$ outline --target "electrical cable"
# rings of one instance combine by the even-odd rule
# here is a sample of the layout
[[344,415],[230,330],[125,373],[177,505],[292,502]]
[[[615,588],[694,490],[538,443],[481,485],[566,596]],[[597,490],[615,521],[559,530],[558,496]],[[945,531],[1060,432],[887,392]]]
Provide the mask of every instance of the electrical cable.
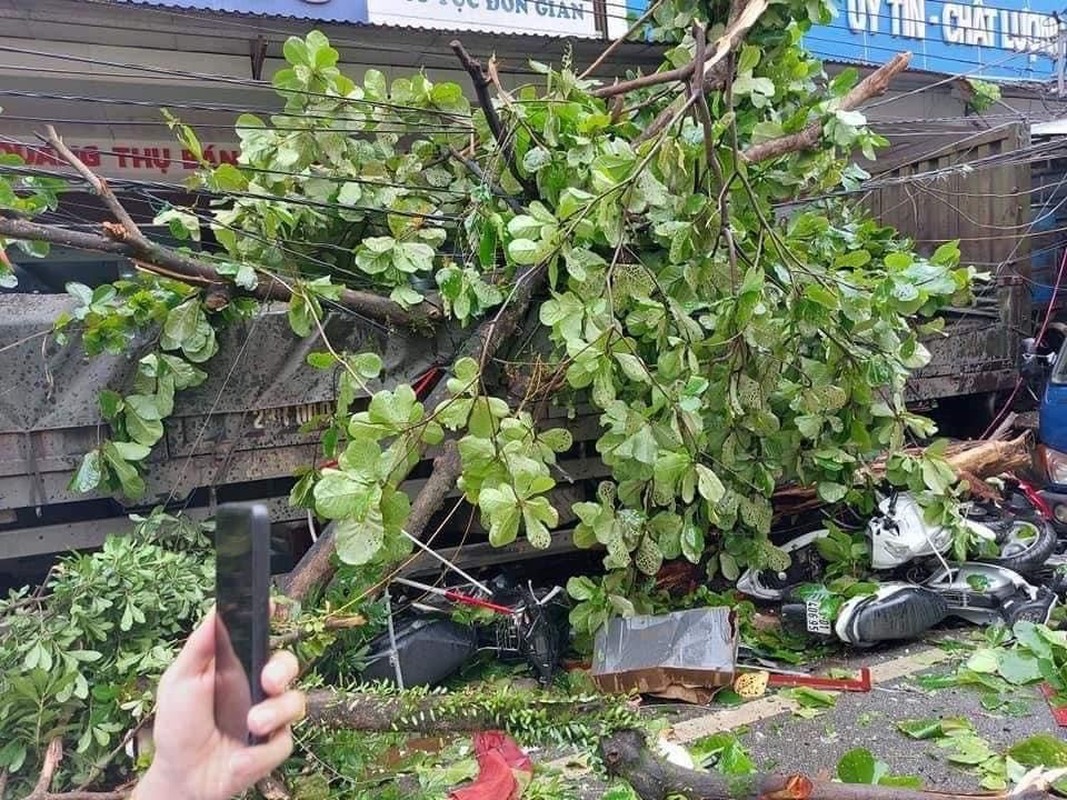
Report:
[[[0,96],[73,102],[84,102],[93,104],[144,107],[158,112],[160,108],[231,113],[236,115],[247,114],[305,119],[321,119],[335,121],[348,119],[342,113],[322,114],[303,110],[297,113],[286,112],[283,108],[266,106],[238,108],[225,104],[200,102],[161,102],[157,100],[138,100],[126,98],[65,94],[49,92],[8,89],[0,89]],[[466,120],[467,124],[444,127],[445,131],[454,130],[467,133],[474,129],[469,122],[471,115],[448,112],[458,119]],[[362,100],[337,97],[338,102],[358,107],[363,105]],[[350,121],[371,124],[381,123],[373,118],[353,117]],[[440,116],[440,109],[418,109],[430,116]],[[290,130],[308,130],[305,126]],[[372,110],[380,110],[382,106],[373,106]]]

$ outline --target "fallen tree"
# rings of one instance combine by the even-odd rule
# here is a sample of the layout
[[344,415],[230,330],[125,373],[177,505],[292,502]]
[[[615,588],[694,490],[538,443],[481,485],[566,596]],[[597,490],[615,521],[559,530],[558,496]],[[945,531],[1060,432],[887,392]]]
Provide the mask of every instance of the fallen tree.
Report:
[[465,691],[413,697],[344,692],[332,690],[314,690],[308,694],[307,720],[327,728],[368,731],[400,731],[422,733],[451,733],[498,729],[513,730],[518,719],[527,733],[540,725],[542,733],[553,729],[564,732],[571,723],[579,723],[588,730],[595,730],[604,715],[613,717],[616,724],[628,714],[624,700],[603,696],[592,696],[576,698],[560,697],[526,691],[479,692]]
[[[606,547],[608,571],[653,575],[666,557],[701,561],[705,550],[756,566],[780,555],[767,539],[776,485],[812,485],[827,503],[847,495],[864,460],[930,426],[904,408],[902,386],[924,357],[914,322],[946,305],[966,304],[972,272],[957,267],[958,251],[949,244],[923,260],[845,203],[799,213],[787,224],[775,223],[775,202],[832,187],[845,178],[848,154],[880,145],[856,109],[881,94],[910,61],[904,52],[862,79],[851,73],[829,81],[795,36],[825,12],[806,2],[772,6],[762,0],[685,4],[664,1],[650,18],[656,37],[678,40],[684,66],[602,85],[577,75],[570,64],[543,68],[545,85],[507,88],[457,41],[451,46],[474,87],[474,111],[458,86],[414,78],[389,84],[372,69],[359,87],[337,70],[337,53],[318,32],[286,44],[288,66],[273,79],[288,117],[301,119],[307,133],[295,144],[282,120],[238,119],[238,165],[202,166],[199,189],[218,202],[210,213],[170,207],[158,218],[192,241],[207,224],[220,244],[218,252],[175,250],[147,240],[114,192],[49,130],[45,139],[114,215],[98,232],[73,231],[27,219],[56,200],[32,170],[8,179],[24,213],[0,213],[0,238],[55,243],[127,255],[145,274],[142,285],[96,293],[82,286],[74,317],[85,336],[116,350],[146,324],[163,328],[156,351],[143,356],[135,393],[109,392],[101,406],[112,437],[86,456],[74,482],[86,490],[143,491],[142,463],[163,434],[177,392],[199,383],[216,348],[215,328],[255,311],[253,300],[286,302],[294,332],[324,340],[312,363],[339,372],[337,413],[323,424],[323,462],[299,482],[290,499],[332,524],[289,578],[285,590],[299,600],[329,580],[337,563],[395,562],[410,550],[409,537],[424,538],[445,497],[458,486],[498,546],[524,534],[535,547],[547,547],[560,515],[551,503],[556,455],[573,444],[566,430],[543,430],[526,406],[502,390],[493,372],[528,359],[550,365],[553,385],[589,402],[600,415],[599,453],[613,475],[594,503],[580,503],[577,540]],[[326,338],[322,319],[330,308],[348,309],[393,326],[471,326],[442,364],[446,377],[425,397],[406,384],[382,390],[377,354],[338,352]],[[441,445],[430,477],[411,503],[400,486],[429,445]],[[526,351],[514,334],[534,322],[546,331],[536,352]],[[190,153],[202,153],[196,132],[172,117],[170,124]],[[132,294],[148,302],[149,314],[130,315]],[[372,397],[368,409],[352,413],[358,396]]]
[[[665,559],[761,566],[782,556],[768,538],[777,486],[812,486],[819,502],[838,503],[861,488],[865,468],[886,451],[897,461],[885,471],[939,490],[955,474],[936,450],[906,452],[909,437],[930,438],[933,426],[904,406],[904,383],[929,357],[920,342],[922,322],[943,308],[967,305],[973,273],[951,242],[924,258],[840,197],[778,219],[779,204],[829,192],[856,178],[847,160],[857,148],[872,154],[883,141],[868,129],[860,109],[909,64],[903,53],[862,79],[853,70],[831,80],[799,45],[802,32],[830,12],[821,2],[748,0],[661,0],[649,21],[654,37],[674,43],[670,62],[654,75],[599,82],[578,75],[573,64],[533,65],[536,81],[513,88],[455,41],[452,48],[474,86],[474,109],[457,84],[434,84],[422,74],[392,82],[373,69],[357,84],[338,70],[338,54],[318,32],[285,43],[286,66],[273,79],[285,113],[265,120],[243,115],[235,123],[242,150],[237,165],[201,165],[198,190],[213,201],[210,209],[166,208],[157,218],[192,243],[209,226],[218,248],[165,248],[147,239],[123,208],[122,193],[86,168],[53,131],[46,137],[75,173],[51,174],[5,163],[0,179],[16,200],[0,210],[0,247],[15,244],[39,255],[42,241],[123,255],[138,265],[138,279],[101,287],[71,286],[77,306],[57,327],[64,335],[77,333],[88,352],[122,352],[148,328],[160,333],[140,359],[134,387],[109,387],[99,398],[107,435],[83,460],[74,484],[87,491],[143,494],[142,473],[181,392],[204,381],[223,326],[253,319],[264,301],[284,302],[294,334],[321,342],[307,360],[337,374],[337,407],[321,421],[321,452],[293,489],[291,502],[331,525],[287,582],[287,593],[301,600],[329,581],[338,562],[388,571],[411,551],[410,537],[425,539],[445,497],[456,489],[479,514],[491,544],[504,545],[524,535],[535,548],[549,547],[560,516],[550,494],[562,476],[556,459],[575,445],[568,429],[548,429],[531,409],[540,402],[585,403],[599,419],[595,451],[611,475],[575,506],[577,543],[605,549],[605,577],[583,587],[571,620],[585,634],[638,598]],[[380,353],[342,352],[327,338],[324,318],[332,312],[367,315],[391,330],[439,331],[442,380],[435,386],[383,385]],[[33,217],[58,203],[54,180],[90,186],[115,218],[90,232],[37,222]],[[316,706],[324,721],[392,726],[403,709],[379,699],[357,701],[323,693]],[[551,393],[508,395],[497,375],[535,363],[550,373]],[[412,502],[403,484],[431,447],[438,448],[431,473]],[[195,131],[174,119],[171,126],[189,153],[202,152]]]

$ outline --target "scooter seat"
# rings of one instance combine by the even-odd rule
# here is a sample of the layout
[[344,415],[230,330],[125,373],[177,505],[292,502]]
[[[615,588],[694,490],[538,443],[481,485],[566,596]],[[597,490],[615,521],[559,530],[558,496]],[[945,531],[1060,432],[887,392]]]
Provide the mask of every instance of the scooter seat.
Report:
[[854,598],[842,606],[835,627],[839,639],[857,646],[868,646],[885,641],[914,639],[930,628],[944,620],[949,614],[948,604],[939,594],[926,588],[903,583],[883,585],[875,594]]

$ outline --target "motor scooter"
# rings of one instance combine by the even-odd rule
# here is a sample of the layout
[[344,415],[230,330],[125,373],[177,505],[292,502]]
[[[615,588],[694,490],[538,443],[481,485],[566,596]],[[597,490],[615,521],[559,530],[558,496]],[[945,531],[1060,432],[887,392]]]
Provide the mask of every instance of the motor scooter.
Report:
[[1019,480],[1007,488],[1007,499],[1002,503],[975,502],[965,506],[964,524],[973,538],[995,547],[997,554],[977,561],[951,565],[944,556],[952,547],[953,530],[928,523],[918,502],[908,493],[891,493],[880,500],[878,513],[869,519],[865,528],[871,547],[871,565],[879,580],[876,591],[846,600],[833,620],[824,617],[821,596],[802,596],[803,587],[821,583],[829,565],[819,553],[818,542],[830,534],[826,529],[811,531],[788,542],[781,548],[791,555],[790,567],[782,571],[748,569],[737,582],[738,590],[757,599],[782,601],[782,620],[789,626],[816,635],[831,636],[860,647],[883,641],[914,638],[948,617],[958,617],[976,624],[1002,623],[1010,626],[1022,619],[1046,621],[1057,601],[1057,593],[1048,587],[1031,585],[1024,576],[1041,573],[1057,547],[1058,537],[1040,507],[1036,506],[1037,492]]

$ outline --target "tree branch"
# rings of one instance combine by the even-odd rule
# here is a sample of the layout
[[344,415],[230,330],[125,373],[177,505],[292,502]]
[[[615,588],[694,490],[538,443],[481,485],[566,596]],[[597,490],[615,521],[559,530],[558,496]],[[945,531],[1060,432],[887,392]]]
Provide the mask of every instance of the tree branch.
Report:
[[[74,168],[118,220],[118,224],[103,223],[104,235],[65,230],[58,226],[44,225],[10,217],[0,217],[0,236],[15,239],[46,242],[76,249],[120,255],[133,261],[141,268],[159,275],[195,285],[210,287],[227,298],[237,292],[237,287],[220,275],[212,264],[151,241],[144,235],[114,194],[105,180],[91,171],[65,144],[52,126],[48,126],[46,139],[60,157]],[[430,326],[442,318],[441,309],[431,303],[423,302],[409,310],[388,298],[376,294],[344,288],[338,302],[347,309],[372,319],[399,326],[416,328]],[[260,300],[287,302],[293,297],[290,289],[271,276],[263,276],[250,294]]]
[[[330,728],[369,731],[399,731],[445,733],[477,731],[506,726],[505,712],[489,710],[485,704],[473,703],[459,694],[435,694],[417,699],[358,693],[346,693],[330,689],[311,690],[307,698],[307,719],[314,724]],[[528,697],[522,701],[527,707],[543,710],[562,722],[598,712],[610,707],[615,701],[610,698],[566,701]]]
[[[893,78],[908,67],[911,57],[911,52],[901,52],[869,75],[852,89],[841,101],[838,107],[841,110],[853,110],[873,98],[884,94]],[[814,147],[822,137],[823,125],[822,121],[811,122],[803,131],[750,146],[742,152],[742,158],[748,163],[756,163]]]
[[[127,258],[143,269],[158,275],[194,285],[220,288],[228,298],[236,289],[218,274],[210,264],[192,259],[148,241],[148,251],[130,239],[122,240],[109,236],[70,230],[57,226],[0,216],[0,237],[30,241],[40,241],[79,250],[111,254]],[[442,318],[442,311],[432,303],[424,302],[408,310],[386,297],[369,292],[346,289],[342,290],[338,303],[352,312],[397,326],[415,328],[433,325]],[[288,302],[293,296],[289,288],[274,279],[264,279],[248,294],[264,301]]]
[[491,80],[486,74],[479,60],[473,58],[466,50],[458,38],[449,44],[470,77],[476,93],[477,100],[485,115],[487,123],[496,141],[511,172],[522,186],[525,194],[531,199],[538,196],[537,185],[519,172],[516,156],[512,141],[504,130],[502,122],[489,94],[488,88],[491,84]]
[[590,93],[594,96],[600,98],[607,98],[628,93],[641,89],[677,81],[686,81],[694,74],[696,62],[695,60],[685,66],[662,72],[655,72],[625,81],[620,81],[613,84],[595,89]]
[[[703,70],[703,93],[722,87],[728,76],[729,61],[725,56],[737,48],[768,7],[768,0],[734,0],[730,12],[726,30],[717,41],[711,58],[706,58]],[[653,121],[634,141],[635,145],[656,137],[675,120],[683,105],[692,102],[692,96],[687,92],[661,111]],[[697,76],[695,60],[682,70],[689,70],[688,75]],[[670,73],[657,73],[664,76]]]
[[978,800],[993,800],[1010,797],[1014,800],[1035,800],[1049,796],[1039,785],[1014,793],[991,793],[973,794],[918,790],[876,785],[847,784],[813,778],[800,774],[787,775],[757,774],[742,776],[730,776],[679,767],[655,756],[648,750],[644,735],[634,730],[624,730],[604,738],[600,744],[600,753],[610,774],[627,780],[642,800],[665,800],[669,797],[680,797],[689,800]]
[[143,234],[114,194],[105,180],[91,171],[65,144],[52,125],[47,125],[45,141],[70,165],[77,171],[90,186],[92,190],[105,204],[127,231],[128,235],[141,241],[145,241]]
[[595,61],[578,76],[578,80],[584,80],[594,72],[628,39],[647,23],[661,4],[662,0],[654,0],[647,9],[622,36],[613,41],[598,57]]
[[[326,617],[323,621],[323,627],[325,631],[337,632],[361,627],[366,624],[366,618],[358,614],[347,614],[342,616],[332,617]],[[270,645],[272,650],[285,649],[304,639],[309,635],[303,629],[295,629],[270,638]]]
[[63,758],[62,740],[57,737],[50,741],[45,754],[40,775],[34,789],[24,800],[123,800],[129,795],[130,790],[122,789],[111,792],[100,792],[78,791],[55,793],[49,791],[56,772]]
[[[524,269],[517,277],[515,287],[508,301],[493,318],[482,322],[456,352],[453,361],[465,356],[473,357],[483,364],[494,355],[505,340],[511,336],[526,313],[534,295],[541,289],[547,277],[547,266],[535,265]],[[448,493],[456,483],[463,469],[456,440],[449,440],[443,444],[440,452],[434,461],[432,474],[413,501],[405,530],[414,537],[421,538],[434,514],[440,509]],[[333,526],[326,529],[285,580],[283,590],[288,597],[300,601],[317,587],[327,584],[335,572],[333,557],[336,547]],[[424,402],[426,408],[431,412],[449,396],[446,382],[442,380]]]

